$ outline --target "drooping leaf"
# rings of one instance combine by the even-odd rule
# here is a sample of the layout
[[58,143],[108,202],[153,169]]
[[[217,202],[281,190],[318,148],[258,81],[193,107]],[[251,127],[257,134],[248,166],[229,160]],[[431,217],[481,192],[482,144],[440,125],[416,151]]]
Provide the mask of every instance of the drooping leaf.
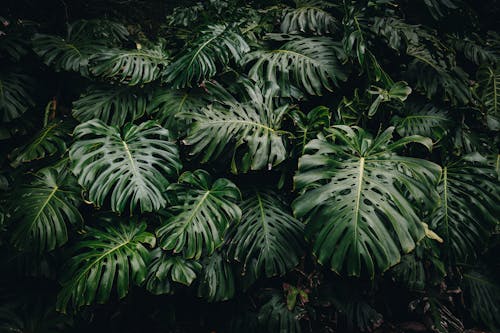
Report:
[[451,260],[474,260],[480,252],[486,241],[489,233],[494,226],[498,224],[500,193],[500,186],[497,180],[494,170],[489,167],[462,162],[456,162],[443,167],[442,177],[438,187],[441,198],[441,206],[433,213],[430,225],[444,240],[444,245]]
[[85,305],[107,302],[111,296],[111,292],[115,290],[117,295],[120,299],[126,296],[131,285],[140,285],[145,280],[147,272],[147,265],[149,261],[149,252],[143,244],[154,246],[155,242],[154,236],[146,231],[146,223],[106,223],[98,229],[94,228],[88,228],[83,240],[79,241],[75,246],[76,255],[72,257],[64,272],[62,280],[62,289],[58,295],[57,306],[58,311],[66,312],[70,303],[72,309],[76,310]]
[[500,328],[500,287],[495,280],[477,271],[471,270],[463,274],[463,285],[467,296],[466,301],[470,307],[470,311],[474,319],[490,328],[490,330],[494,332]]
[[131,86],[149,83],[157,79],[163,70],[169,63],[168,55],[161,44],[149,49],[126,50],[118,49],[111,49],[98,53],[92,57],[92,73],[98,76],[114,80]]
[[183,143],[192,147],[191,151],[192,155],[200,155],[202,163],[215,160],[225,153],[233,156],[231,165],[233,172],[255,170],[266,168],[270,169],[285,160],[287,153],[285,145],[285,133],[280,129],[284,114],[288,111],[288,105],[274,106],[273,98],[277,87],[270,87],[262,88],[255,85],[249,93],[252,98],[249,102],[240,103],[230,97],[225,98],[223,102],[211,104],[195,113],[181,113],[180,117],[193,120],[189,133]]
[[306,146],[306,153],[299,161],[299,169],[295,179],[295,187],[302,193],[293,204],[294,213],[299,217],[307,218],[307,232],[310,237],[314,237],[313,251],[317,256],[319,262],[340,273],[344,271],[349,275],[358,276],[364,272],[373,277],[376,270],[382,271],[399,262],[401,251],[406,253],[414,249],[415,243],[424,237],[424,229],[417,211],[405,194],[407,190],[417,202],[432,208],[437,201],[437,194],[433,188],[439,178],[440,168],[435,164],[426,160],[400,156],[394,152],[397,148],[411,142],[419,142],[431,148],[430,139],[416,136],[404,138],[395,142],[390,142],[394,128],[390,128],[375,138],[359,127],[333,126],[330,137],[313,140]]
[[34,105],[34,102],[30,96],[30,91],[31,81],[29,77],[23,74],[12,72],[6,74],[0,73],[0,106],[1,118],[3,122],[9,122],[19,117],[28,109]]
[[80,189],[73,176],[67,171],[63,169],[46,168],[35,174],[33,181],[21,187],[13,196],[12,239],[14,245],[23,250],[39,252],[50,251],[65,244],[68,239],[68,232],[66,224],[70,223],[80,227],[84,222],[77,208],[81,201],[80,196]]
[[33,140],[29,143],[21,147],[17,148],[12,152],[11,157],[12,161],[11,166],[16,167],[23,163],[29,162],[58,154],[61,156],[65,153],[67,148],[66,141],[71,133],[73,125],[69,120],[57,120],[50,123],[34,136]]
[[161,248],[172,250],[176,253],[182,253],[185,258],[192,258],[199,259],[203,252],[209,255],[222,244],[224,234],[231,223],[237,223],[241,217],[241,211],[236,203],[240,198],[240,193],[237,187],[230,181],[224,178],[220,178],[214,181],[210,175],[204,170],[197,170],[193,172],[185,172],[179,178],[178,183],[170,185],[167,190],[172,205],[168,208],[173,215],[164,221],[161,227],[156,231]]
[[109,126],[99,120],[94,119],[77,126],[74,132],[75,141],[69,151],[73,172],[78,176],[78,181],[88,192],[89,200],[98,206],[102,206],[107,198],[110,198],[111,209],[116,212],[124,212],[128,206],[131,214],[138,205],[142,212],[159,210],[167,204],[163,193],[169,184],[169,180],[175,177],[181,168],[177,146],[169,140],[169,132],[152,121],[148,121],[138,125],[126,124],[121,133],[117,127]]
[[151,253],[151,261],[147,270],[146,289],[156,295],[173,293],[174,287],[173,281],[174,282],[188,286],[194,281],[202,266],[197,261],[184,259],[182,256],[173,255],[158,248]]
[[306,32],[321,35],[329,34],[337,30],[338,21],[325,9],[332,5],[324,1],[310,0],[308,1],[295,1],[296,5],[296,8],[285,9],[281,24],[281,32],[286,33],[300,33]]
[[244,39],[233,27],[224,25],[213,25],[204,30],[201,35],[189,48],[185,50],[175,62],[171,63],[166,70],[164,80],[175,88],[191,87],[205,80],[214,76],[217,72],[217,67],[226,66],[232,61],[238,63],[243,55],[250,50],[249,46]]
[[150,98],[149,92],[144,89],[139,90],[134,88],[120,86],[112,88],[105,86],[97,86],[92,86],[73,103],[72,115],[81,122],[88,121],[94,119],[99,119],[109,125],[122,126],[127,122],[132,122],[145,114]]
[[243,274],[248,269],[251,274],[255,274],[257,278],[261,276],[270,277],[283,275],[297,265],[302,252],[303,242],[303,225],[291,215],[287,208],[287,205],[277,193],[270,191],[262,191],[256,190],[248,193],[241,205],[243,214],[241,221],[232,231],[230,235],[229,252],[231,257],[243,264]]
[[228,261],[224,258],[222,254],[216,252],[204,260],[202,269],[199,280],[198,296],[203,298],[210,302],[214,302],[225,301],[233,298],[235,293],[235,278],[231,266]]
[[282,96],[290,96],[291,85],[295,85],[300,88],[303,88],[309,95],[322,95],[324,90],[331,91],[337,85],[339,80],[344,81],[347,79],[346,70],[342,67],[341,62],[346,57],[340,44],[326,37],[295,37],[277,49],[271,50],[258,50],[250,53],[242,60],[247,64],[253,63],[248,76],[255,81],[268,81],[278,85]]

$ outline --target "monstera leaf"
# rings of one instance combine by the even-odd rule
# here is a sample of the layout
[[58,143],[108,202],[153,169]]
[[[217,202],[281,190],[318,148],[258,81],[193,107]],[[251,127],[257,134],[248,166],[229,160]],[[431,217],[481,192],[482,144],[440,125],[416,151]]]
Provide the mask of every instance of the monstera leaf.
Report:
[[83,239],[78,242],[75,249],[76,254],[71,260],[64,272],[62,280],[62,289],[59,294],[56,307],[59,311],[66,312],[69,303],[75,310],[84,305],[107,302],[113,290],[116,290],[117,297],[122,298],[126,296],[131,285],[139,285],[145,280],[147,272],[147,265],[149,261],[149,252],[143,244],[154,246],[155,240],[153,235],[145,231],[146,223],[132,223],[108,223],[99,229],[89,228]]
[[[317,256],[320,263],[327,265],[336,272],[344,271],[349,275],[358,276],[364,272],[373,277],[376,270],[383,271],[399,262],[402,251],[406,253],[414,249],[415,243],[424,237],[424,226],[418,214],[417,206],[432,207],[439,200],[434,188],[440,173],[440,167],[432,162],[420,159],[400,156],[394,152],[397,148],[411,142],[419,142],[431,148],[430,139],[417,136],[409,137],[390,143],[394,128],[389,128],[374,139],[360,127],[333,126],[329,137],[312,140],[306,147],[306,153],[299,161],[299,169],[295,179],[295,186],[301,193],[292,206],[297,217],[305,217],[307,221],[307,234],[313,239],[313,251]],[[414,204],[407,194],[411,194]]]
[[201,89],[187,89],[181,90],[159,88],[154,91],[151,100],[151,102],[148,106],[147,112],[152,115],[161,124],[166,128],[173,131],[179,131],[185,128],[185,126],[176,116],[182,113],[192,112],[195,113],[200,109],[207,106],[209,102],[208,94]]
[[227,179],[221,178],[214,181],[205,170],[197,170],[193,172],[186,172],[180,176],[177,184],[171,184],[167,190],[173,204],[169,209],[173,213],[156,232],[162,248],[183,254],[185,258],[200,258],[204,250],[207,254],[211,254],[218,247],[222,244],[224,233],[231,223],[238,222],[241,216],[241,211],[236,203],[240,197],[240,193],[237,187]]
[[500,286],[498,285],[498,281],[478,271],[471,270],[464,273],[462,282],[468,301],[473,318],[489,327],[492,332],[497,331],[500,326]]
[[495,225],[498,225],[500,212],[498,203],[500,199],[500,187],[494,170],[486,166],[476,165],[462,161],[453,163],[443,167],[443,172],[439,186],[439,190],[441,197],[441,205],[432,216],[431,226],[444,240],[444,245],[452,260],[474,259],[481,250],[483,245],[486,241],[489,233]]
[[281,332],[298,333],[302,332],[300,325],[300,318],[304,310],[296,306],[291,312],[287,307],[286,303],[283,301],[282,296],[275,292],[271,297],[259,310],[258,319],[263,329],[262,331],[269,332]]
[[76,127],[74,133],[75,141],[69,151],[73,172],[78,176],[78,181],[88,192],[89,200],[98,206],[102,206],[106,199],[110,199],[111,209],[116,212],[123,212],[128,205],[131,213],[138,204],[142,212],[159,210],[165,206],[166,202],[164,192],[169,184],[169,179],[175,177],[181,168],[177,146],[172,142],[168,141],[169,132],[152,121],[148,121],[136,126],[131,124],[125,125],[121,133],[117,127],[109,126],[99,120],[91,120]]
[[300,88],[303,88],[309,95],[321,95],[324,90],[332,91],[334,86],[339,80],[343,81],[347,79],[345,69],[341,67],[341,62],[345,57],[341,44],[325,37],[296,37],[286,43],[278,49],[270,50],[258,50],[248,54],[243,61],[248,64],[253,63],[248,76],[255,81],[269,81],[279,86],[281,95],[290,97],[291,85],[295,85]]
[[143,116],[146,110],[150,97],[149,93],[143,89],[140,90],[128,87],[118,87],[112,88],[105,86],[92,86],[77,100],[73,102],[73,106],[72,113],[75,118],[81,122],[83,122],[97,118],[109,125],[121,126],[129,121],[131,122]]
[[481,100],[487,111],[487,119],[490,129],[499,130],[500,108],[500,69],[496,68],[496,69],[489,67],[483,67],[478,71],[479,88],[479,92]]
[[330,124],[330,113],[328,108],[323,106],[318,106],[313,109],[306,114],[298,110],[293,111],[291,115],[293,119],[295,125],[297,129],[299,139],[301,143],[300,148],[302,149],[301,154],[303,154],[305,149],[306,143],[312,139],[325,128],[329,128]]
[[243,103],[232,101],[230,96],[223,100],[225,104],[215,103],[195,113],[181,113],[180,117],[194,121],[187,137],[182,143],[192,147],[191,153],[195,155],[201,155],[201,163],[213,161],[229,150],[232,156],[232,170],[236,173],[239,169],[244,172],[266,168],[270,169],[285,160],[287,154],[284,133],[280,128],[284,116],[288,110],[288,104],[275,108],[273,99],[277,86],[260,89],[256,84],[251,92],[253,100]]
[[210,302],[214,302],[225,301],[234,297],[235,291],[235,277],[230,264],[223,256],[222,254],[216,252],[204,260],[202,269],[199,280],[198,296],[202,297]]
[[80,202],[80,189],[74,178],[68,171],[62,169],[46,168],[34,175],[35,179],[28,184],[22,186],[16,194],[13,204],[13,225],[12,240],[15,245],[23,250],[32,250],[38,252],[49,251],[66,243],[68,236],[66,223],[81,225],[83,220],[77,208]]
[[103,78],[109,78],[131,86],[148,83],[157,79],[163,68],[169,64],[168,55],[163,49],[161,44],[151,49],[123,50],[119,49],[111,49],[99,53],[92,58],[92,73]]
[[89,75],[88,67],[91,56],[102,51],[102,48],[106,46],[106,39],[102,38],[93,38],[89,33],[98,26],[88,24],[88,21],[82,20],[68,25],[66,38],[44,34],[35,34],[32,41],[34,50],[43,60],[46,65],[50,66],[54,66],[56,70],[73,71],[79,72],[83,75]]
[[30,107],[34,105],[33,101],[30,97],[29,89],[31,84],[29,76],[12,72],[7,74],[0,73],[0,115],[3,122],[9,122],[19,117]]
[[194,281],[201,268],[201,264],[193,260],[188,260],[180,256],[172,255],[158,248],[151,253],[151,262],[148,268],[148,274],[146,280],[146,288],[151,292],[156,295],[173,293],[174,282],[188,286]]
[[311,0],[306,1],[295,0],[297,8],[289,9],[285,10],[281,25],[281,31],[284,33],[295,33],[308,32],[319,35],[329,34],[337,30],[337,20],[329,13],[325,10],[331,5],[324,1]]
[[56,120],[49,124],[36,134],[33,140],[28,144],[16,149],[12,152],[12,166],[16,167],[23,163],[29,162],[58,154],[61,156],[66,152],[66,141],[68,138],[74,125],[69,121]]
[[446,111],[440,109],[430,103],[423,105],[415,103],[409,103],[404,106],[403,114],[395,116],[391,121],[396,127],[396,132],[402,136],[420,135],[436,139],[440,139],[445,133],[451,122],[451,120]]
[[208,26],[207,30],[203,31],[201,37],[194,42],[192,46],[182,53],[178,59],[169,66],[166,70],[164,80],[175,88],[179,88],[190,87],[207,79],[212,77],[216,74],[218,65],[226,66],[232,61],[239,62],[242,56],[250,50],[249,46],[240,34],[234,28],[223,25]]
[[261,276],[270,277],[284,274],[298,264],[299,258],[302,253],[303,239],[303,225],[291,215],[287,208],[287,204],[283,201],[277,193],[271,191],[261,192],[256,190],[255,192],[250,192],[242,203],[241,208],[243,213],[241,221],[232,231],[230,235],[229,252],[236,261],[242,262],[244,273],[247,269],[247,265],[254,265],[248,268],[257,277]]

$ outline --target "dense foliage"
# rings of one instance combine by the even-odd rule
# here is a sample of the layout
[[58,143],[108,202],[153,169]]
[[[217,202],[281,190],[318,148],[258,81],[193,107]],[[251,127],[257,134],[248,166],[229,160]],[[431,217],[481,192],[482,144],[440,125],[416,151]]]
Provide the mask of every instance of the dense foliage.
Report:
[[436,0],[366,0],[362,1],[280,0],[140,1],[136,0],[46,1],[17,0],[2,5],[0,35],[0,248],[1,252],[0,332],[284,332],[409,331],[460,332],[472,327],[500,331],[500,225],[500,135],[500,37],[496,31],[500,8],[498,1]]

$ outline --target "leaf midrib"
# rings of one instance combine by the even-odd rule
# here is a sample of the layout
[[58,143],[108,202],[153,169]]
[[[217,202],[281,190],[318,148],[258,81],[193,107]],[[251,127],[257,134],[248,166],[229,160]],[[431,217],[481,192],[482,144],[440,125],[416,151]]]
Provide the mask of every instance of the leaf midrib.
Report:
[[231,123],[238,124],[242,124],[254,127],[259,127],[274,133],[278,131],[272,128],[262,124],[254,122],[242,120],[215,120],[213,121],[208,121],[205,123],[212,124],[222,124]]
[[38,219],[42,213],[45,209],[45,208],[49,203],[59,188],[56,184],[49,194],[47,198],[42,205],[35,216],[32,220],[30,224],[30,231],[31,229],[31,228]]
[[358,180],[356,198],[355,206],[354,227],[354,244],[357,244],[358,232],[359,213],[361,197],[363,181],[364,172],[365,164],[365,158],[360,156],[359,167]]
[[82,277],[84,277],[87,272],[94,267],[94,265],[110,254],[116,251],[122,247],[126,246],[131,243],[132,239],[126,239],[124,243],[121,243],[107,251],[96,259],[81,272],[74,281],[77,282],[74,284],[78,284],[78,283]]

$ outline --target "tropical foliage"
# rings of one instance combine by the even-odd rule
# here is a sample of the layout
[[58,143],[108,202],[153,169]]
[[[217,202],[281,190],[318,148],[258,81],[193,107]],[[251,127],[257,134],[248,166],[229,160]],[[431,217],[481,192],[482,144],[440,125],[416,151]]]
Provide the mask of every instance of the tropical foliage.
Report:
[[21,0],[4,5],[0,18],[0,246],[1,253],[0,332],[309,332],[404,332],[408,331],[461,332],[473,327],[494,332],[500,330],[500,268],[497,256],[500,246],[500,61],[500,37],[496,30],[500,7],[496,1],[442,0],[409,1],[233,0],[187,1],[142,0],[38,1]]

